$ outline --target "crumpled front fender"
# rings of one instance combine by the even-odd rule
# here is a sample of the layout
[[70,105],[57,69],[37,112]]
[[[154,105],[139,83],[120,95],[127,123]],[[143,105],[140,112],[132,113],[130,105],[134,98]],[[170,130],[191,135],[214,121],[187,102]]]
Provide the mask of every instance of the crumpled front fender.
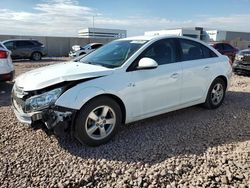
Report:
[[69,108],[73,109],[78,110],[88,101],[96,96],[103,94],[104,94],[104,90],[100,88],[96,87],[90,87],[80,88],[79,85],[68,90],[60,96],[58,100],[56,101],[55,105],[58,106]]

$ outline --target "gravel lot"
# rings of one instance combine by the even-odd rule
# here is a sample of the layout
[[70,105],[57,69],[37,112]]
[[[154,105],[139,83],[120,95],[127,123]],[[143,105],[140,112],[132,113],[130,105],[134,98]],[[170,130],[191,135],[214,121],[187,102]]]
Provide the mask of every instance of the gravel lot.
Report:
[[[131,187],[237,187],[246,188],[250,186],[250,77],[234,76],[224,104],[217,110],[207,110],[197,106],[173,112],[122,127],[120,131],[112,141],[105,145],[94,148],[81,145],[76,141],[68,136],[57,137],[42,127],[31,128],[18,122],[11,109],[9,99],[12,83],[0,83],[0,187]],[[66,59],[53,59],[53,61],[46,60],[39,63],[24,61],[15,63],[16,73],[19,74],[28,70],[53,63],[68,60]]]

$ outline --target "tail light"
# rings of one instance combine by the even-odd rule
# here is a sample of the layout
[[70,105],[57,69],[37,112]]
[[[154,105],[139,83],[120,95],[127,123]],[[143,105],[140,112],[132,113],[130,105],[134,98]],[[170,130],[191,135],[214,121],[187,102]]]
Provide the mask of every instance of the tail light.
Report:
[[1,51],[0,49],[0,59],[3,59],[8,57],[8,52],[6,51]]
[[230,58],[228,62],[230,65],[231,67],[233,63],[233,62]]

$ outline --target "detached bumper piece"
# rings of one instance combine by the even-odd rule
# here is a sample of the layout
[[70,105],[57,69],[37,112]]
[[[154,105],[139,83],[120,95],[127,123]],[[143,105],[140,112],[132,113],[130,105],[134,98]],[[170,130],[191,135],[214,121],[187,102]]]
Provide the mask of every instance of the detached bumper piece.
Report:
[[23,123],[31,125],[38,121],[40,121],[44,123],[48,129],[58,129],[58,127],[60,127],[65,130],[69,126],[72,119],[71,118],[72,114],[75,114],[75,110],[59,107],[54,107],[49,109],[45,109],[41,111],[35,112],[27,113],[23,111],[23,106],[20,101],[18,102],[13,98],[12,97],[13,109],[15,114],[18,120]]

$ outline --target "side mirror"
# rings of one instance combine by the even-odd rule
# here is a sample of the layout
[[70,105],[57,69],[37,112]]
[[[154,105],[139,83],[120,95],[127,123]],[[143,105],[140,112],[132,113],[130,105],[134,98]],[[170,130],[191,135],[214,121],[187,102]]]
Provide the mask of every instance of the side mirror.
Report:
[[156,61],[151,58],[150,58],[144,57],[146,58],[143,58],[139,61],[137,69],[141,70],[142,69],[153,69],[158,67],[158,65]]

